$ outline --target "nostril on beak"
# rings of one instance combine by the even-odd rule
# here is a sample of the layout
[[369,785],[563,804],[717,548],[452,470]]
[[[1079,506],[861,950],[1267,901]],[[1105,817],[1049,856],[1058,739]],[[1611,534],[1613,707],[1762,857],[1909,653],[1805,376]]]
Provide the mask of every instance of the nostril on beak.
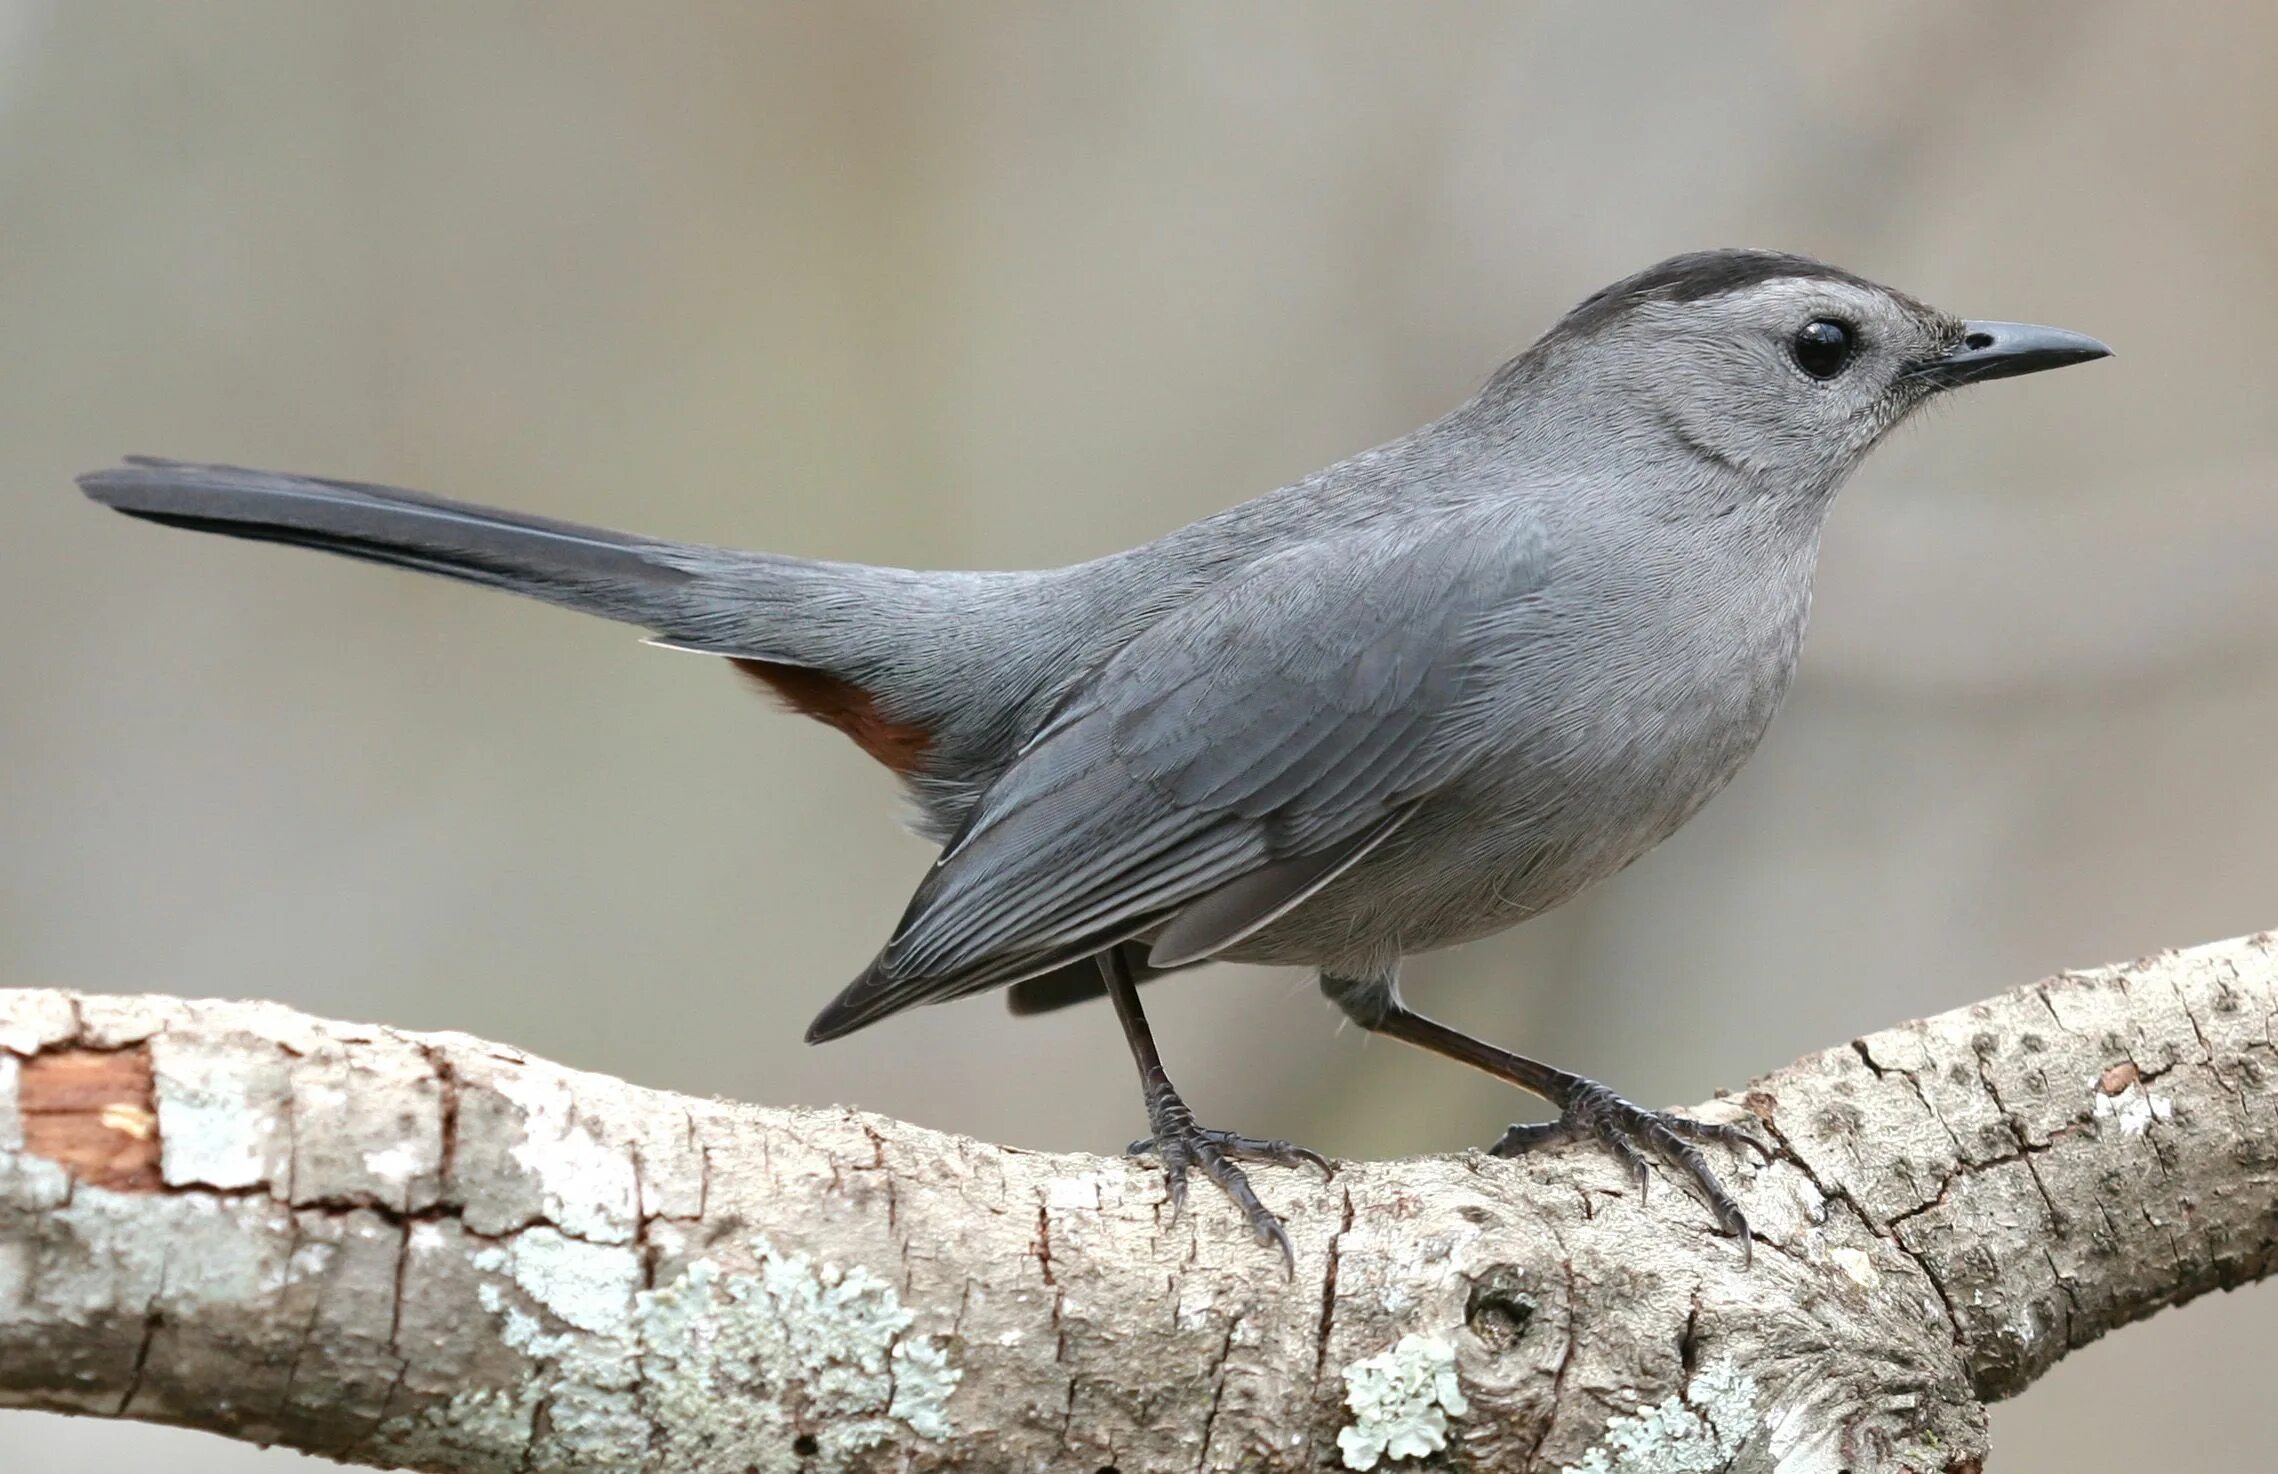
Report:
[[1963,340],[1966,347],[1973,350],[1981,350],[1993,346],[1994,339],[1991,334],[1980,331],[1968,333]]

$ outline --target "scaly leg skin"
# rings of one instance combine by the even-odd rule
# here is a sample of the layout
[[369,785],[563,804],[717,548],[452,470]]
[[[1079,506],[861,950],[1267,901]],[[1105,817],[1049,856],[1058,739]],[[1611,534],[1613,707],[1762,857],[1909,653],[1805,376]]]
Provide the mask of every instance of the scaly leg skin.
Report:
[[1768,1162],[1774,1153],[1755,1133],[1740,1126],[1707,1123],[1639,1107],[1599,1083],[1489,1045],[1409,1009],[1401,1000],[1392,977],[1347,979],[1322,974],[1321,989],[1364,1029],[1408,1042],[1466,1064],[1544,1098],[1561,1110],[1558,1121],[1510,1127],[1490,1151],[1499,1156],[1514,1156],[1548,1146],[1585,1138],[1605,1145],[1635,1173],[1642,1194],[1650,1176],[1650,1161],[1656,1159],[1700,1190],[1721,1228],[1739,1240],[1745,1267],[1752,1262],[1752,1238],[1744,1214],[1706,1162],[1696,1142],[1752,1147]]
[[1197,1167],[1224,1191],[1243,1213],[1259,1243],[1278,1245],[1290,1275],[1294,1275],[1294,1249],[1279,1218],[1265,1207],[1232,1157],[1247,1156],[1288,1165],[1309,1163],[1329,1172],[1329,1164],[1319,1155],[1284,1141],[1266,1141],[1200,1127],[1168,1078],[1136,995],[1136,982],[1113,949],[1099,957],[1100,968],[1140,1073],[1153,1135],[1131,1145],[1131,1152],[1151,1151],[1163,1163],[1175,1219],[1184,1208],[1189,1170]]
[[1553,1098],[1562,1114],[1552,1122],[1511,1125],[1489,1149],[1494,1156],[1513,1157],[1578,1139],[1601,1143],[1634,1172],[1642,1199],[1651,1178],[1649,1156],[1699,1189],[1722,1229],[1740,1240],[1744,1268],[1752,1263],[1752,1236],[1742,1211],[1694,1143],[1709,1142],[1755,1150],[1769,1161],[1772,1151],[1755,1133],[1737,1125],[1705,1122],[1640,1107],[1595,1081],[1569,1074],[1564,1099]]
[[1290,1273],[1294,1273],[1294,1250],[1280,1219],[1262,1204],[1233,1157],[1245,1157],[1291,1167],[1310,1164],[1328,1175],[1332,1168],[1322,1155],[1284,1140],[1266,1140],[1200,1127],[1176,1090],[1157,1070],[1147,1084],[1146,1099],[1153,1135],[1130,1143],[1129,1154],[1154,1154],[1164,1167],[1175,1221],[1184,1209],[1189,1171],[1197,1167],[1241,1209],[1259,1243],[1278,1245]]

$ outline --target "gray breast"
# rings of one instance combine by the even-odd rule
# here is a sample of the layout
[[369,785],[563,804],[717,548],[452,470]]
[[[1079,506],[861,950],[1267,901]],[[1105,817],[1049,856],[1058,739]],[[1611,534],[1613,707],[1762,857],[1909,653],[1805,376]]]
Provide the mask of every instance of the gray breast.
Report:
[[[1631,863],[1673,833],[1729,782],[1759,743],[1790,685],[1808,613],[1813,545],[1784,550],[1767,571],[1761,550],[1682,543],[1659,567],[1573,570],[1572,598],[1554,601],[1550,620],[1509,652],[1476,740],[1483,757],[1461,779],[1427,801],[1393,841],[1233,954],[1242,960],[1329,966],[1341,972],[1383,969],[1402,955],[1477,939],[1538,914]],[[1613,604],[1600,582],[1652,593],[1647,603]],[[1596,611],[1595,617],[1558,617],[1558,609]]]

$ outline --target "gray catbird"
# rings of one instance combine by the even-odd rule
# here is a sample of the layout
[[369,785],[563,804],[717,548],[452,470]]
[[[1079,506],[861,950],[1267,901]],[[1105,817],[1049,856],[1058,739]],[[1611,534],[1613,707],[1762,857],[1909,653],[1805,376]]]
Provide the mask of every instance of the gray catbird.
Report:
[[1640,857],[1723,787],[1760,739],[1789,685],[1806,621],[1821,525],[1834,491],[1886,433],[1939,390],[2106,356],[2101,342],[2056,328],[1956,320],[1900,293],[1795,255],[1724,249],[1673,258],[1589,296],[1460,408],[1421,429],[1131,551],[1045,572],[915,572],[665,542],[372,485],[143,458],[80,478],[93,499],[150,522],[311,547],[484,584],[647,627],[663,645],[721,656],[799,711],[834,725],[903,780],[941,853],[884,949],[808,1028],[810,1042],[838,1037],[908,1007],[1006,987],[1017,1013],[1108,995],[1140,1069],[1152,1136],[1176,1202],[1197,1166],[1237,1201],[1261,1241],[1289,1242],[1232,1158],[1321,1161],[1301,1148],[1200,1128],[1163,1070],[1135,989],[1146,977],[1216,958],[1317,968],[1323,991],[1358,1024],[1472,1065],[1551,1101],[1557,1121],[1510,1128],[1492,1149],[1504,1155],[1586,1135],[1604,1142],[1643,1179],[1649,1155],[1689,1178],[1745,1248],[1746,1221],[1695,1144],[1754,1142],[1744,1131],[1641,1109],[1597,1083],[1473,1040],[1406,1007],[1395,984],[1402,956],[1483,936],[1542,912]]

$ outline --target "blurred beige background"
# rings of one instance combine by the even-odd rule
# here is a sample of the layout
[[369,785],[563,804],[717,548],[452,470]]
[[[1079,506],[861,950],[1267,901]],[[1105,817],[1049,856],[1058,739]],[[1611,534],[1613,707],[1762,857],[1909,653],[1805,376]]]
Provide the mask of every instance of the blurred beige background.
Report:
[[[1700,822],[1613,885],[1516,935],[1414,965],[1410,992],[1439,1013],[1660,1102],[1694,1100],[1822,1044],[2055,970],[2278,924],[2278,412],[2278,18],[2264,6],[1717,6],[13,3],[0,26],[0,983],[274,996],[326,1014],[480,1033],[649,1084],[783,1103],[844,1101],[1033,1147],[1115,1147],[1141,1122],[1120,1039],[1100,1009],[1017,1023],[989,1000],[910,1015],[824,1050],[797,1043],[804,1021],[871,954],[929,856],[896,827],[891,786],[835,734],[774,714],[713,665],[643,650],[629,632],[441,582],[125,523],[84,505],[67,478],[130,449],[391,480],[644,531],[875,561],[971,566],[1071,561],[1154,535],[1436,415],[1588,289],[1679,248],[1749,242],[1818,253],[1972,315],[2052,321],[2107,337],[2116,362],[1969,396],[1879,454],[1834,517],[1801,684],[1765,751]],[[1449,1066],[1341,1031],[1300,975],[1215,971],[1151,994],[1173,1072],[1208,1119],[1359,1157],[1489,1141],[1519,1102]],[[2196,1304],[2082,1353],[1998,1419],[2003,1467],[2266,1468],[2278,1286]],[[295,1460],[174,1432],[0,1413],[0,1466],[276,1470]]]

